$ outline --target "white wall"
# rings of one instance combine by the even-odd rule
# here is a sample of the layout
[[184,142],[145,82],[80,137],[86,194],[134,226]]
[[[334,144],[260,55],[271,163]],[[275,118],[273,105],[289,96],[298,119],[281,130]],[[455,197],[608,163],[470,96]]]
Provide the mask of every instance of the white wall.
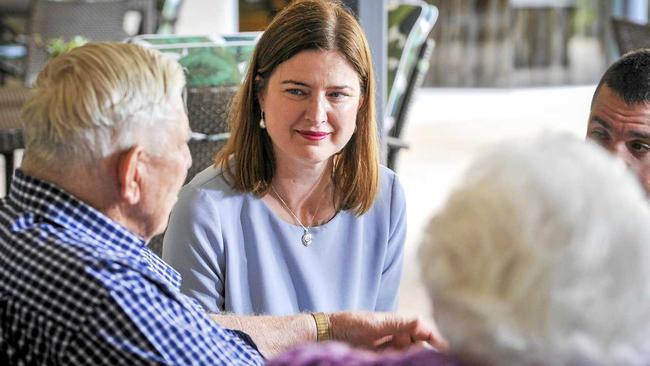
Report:
[[185,0],[182,5],[176,27],[176,33],[183,35],[196,34],[216,36],[223,34],[233,33],[238,31],[238,0]]

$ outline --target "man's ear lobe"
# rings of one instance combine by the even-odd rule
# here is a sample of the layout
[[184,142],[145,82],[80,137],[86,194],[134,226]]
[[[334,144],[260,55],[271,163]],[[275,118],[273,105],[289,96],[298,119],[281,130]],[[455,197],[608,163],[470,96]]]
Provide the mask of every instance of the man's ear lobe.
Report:
[[121,153],[118,161],[117,174],[119,186],[119,192],[120,198],[129,204],[134,205],[140,201],[141,193],[141,188],[140,184],[141,178],[141,168],[143,150],[141,146],[136,145]]

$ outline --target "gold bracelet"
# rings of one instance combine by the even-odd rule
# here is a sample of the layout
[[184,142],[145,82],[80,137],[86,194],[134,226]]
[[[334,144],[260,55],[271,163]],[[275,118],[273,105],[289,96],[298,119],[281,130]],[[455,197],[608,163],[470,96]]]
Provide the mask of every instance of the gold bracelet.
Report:
[[326,341],[331,339],[331,330],[330,326],[329,317],[325,314],[321,312],[316,313],[311,313],[314,319],[316,324],[317,336],[317,341],[319,342]]

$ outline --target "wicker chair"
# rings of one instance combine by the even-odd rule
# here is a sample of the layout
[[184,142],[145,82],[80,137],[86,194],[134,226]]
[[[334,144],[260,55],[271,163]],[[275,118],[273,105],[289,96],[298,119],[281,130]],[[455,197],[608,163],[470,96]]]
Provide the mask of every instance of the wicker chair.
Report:
[[34,0],[29,23],[29,32],[27,62],[25,70],[25,80],[28,85],[32,84],[36,77],[47,61],[48,56],[42,44],[52,39],[62,37],[67,40],[77,36],[82,36],[93,41],[122,41],[126,36],[123,26],[125,14],[131,4],[126,0],[97,0],[93,1],[75,0],[64,1],[46,0]]
[[[228,112],[231,101],[239,86],[223,86],[225,87],[201,88],[190,88],[187,92],[187,108],[190,127],[193,132],[193,137],[189,143],[190,152],[193,160],[192,165],[188,172],[186,183],[190,181],[194,176],[212,164],[215,153],[224,145],[229,135]],[[158,235],[150,241],[149,246],[156,254],[161,255],[162,251],[162,241],[163,235]]]
[[232,99],[239,86],[225,86],[210,88],[190,88],[187,92],[187,106],[190,128],[194,134],[189,144],[193,161],[192,166],[188,172],[188,182],[199,172],[212,164],[215,153],[224,145],[227,139],[229,130],[228,119],[228,110]]
[[[17,31],[3,22],[3,11],[5,11],[4,6],[0,10],[0,85],[4,85],[6,77],[18,77],[22,75],[22,62],[26,55],[26,50],[25,45],[20,42],[20,36]],[[23,16],[27,19],[27,14]]]
[[646,48],[650,47],[650,26],[646,24],[639,24],[624,19],[616,18],[612,18],[612,27],[615,39],[621,55],[633,50],[641,48]]
[[2,87],[0,90],[0,153],[4,157],[5,163],[5,186],[7,190],[9,187],[14,168],[14,154],[15,150],[22,148],[24,145],[20,115],[22,107],[29,94],[29,89],[24,87]]

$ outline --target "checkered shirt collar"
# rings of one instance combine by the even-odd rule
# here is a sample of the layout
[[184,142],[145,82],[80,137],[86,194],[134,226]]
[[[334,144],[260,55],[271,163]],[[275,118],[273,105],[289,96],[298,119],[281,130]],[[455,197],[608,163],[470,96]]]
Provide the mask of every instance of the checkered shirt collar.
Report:
[[63,227],[74,231],[87,233],[90,237],[100,237],[123,253],[138,256],[145,245],[144,239],[130,232],[124,227],[109,218],[99,211],[81,201],[55,185],[28,175],[17,168],[7,198],[23,209]]

